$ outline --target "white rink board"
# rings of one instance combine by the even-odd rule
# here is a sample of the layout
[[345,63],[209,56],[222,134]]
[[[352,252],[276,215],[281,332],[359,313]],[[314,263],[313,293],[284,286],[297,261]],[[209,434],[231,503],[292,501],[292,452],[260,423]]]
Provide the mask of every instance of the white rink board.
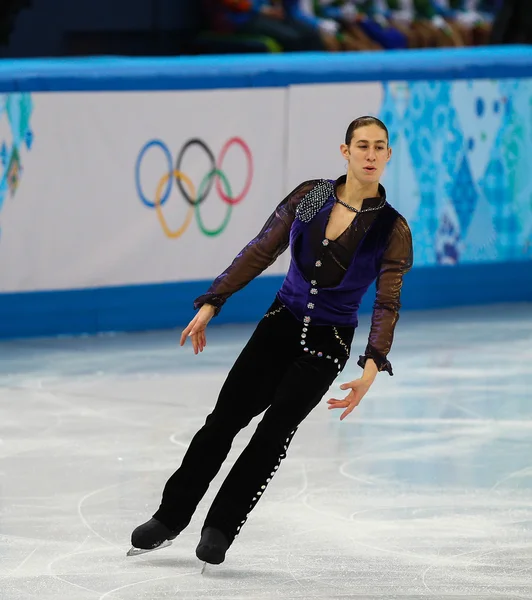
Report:
[[[23,154],[23,173],[14,199],[6,197],[1,215],[0,288],[1,292],[71,289],[104,286],[212,279],[225,269],[237,253],[254,237],[283,195],[283,171],[285,143],[287,89],[261,89],[257,90],[239,90],[121,93],[66,93],[32,94],[33,106],[31,125],[34,138],[31,150]],[[236,136],[249,148],[253,168],[248,194],[233,208],[226,228],[218,237],[201,234],[195,214],[188,228],[179,238],[171,239],[165,235],[155,211],[142,204],[136,186],[136,165],[142,148],[151,141],[159,140],[168,151],[173,169],[180,150],[189,139],[202,139],[218,160],[225,143]],[[161,144],[147,149],[139,168],[139,182],[147,199],[153,201],[158,182],[170,169]],[[240,143],[235,143],[227,152],[222,169],[236,197],[243,189],[249,174],[249,163]],[[203,178],[212,168],[205,152],[196,144],[184,154],[182,170],[198,189]],[[174,181],[169,198],[162,208],[169,229],[176,232],[184,222],[189,206]],[[214,186],[200,209],[206,228],[216,229],[223,221],[229,206],[221,200]],[[286,259],[273,266],[267,273],[283,273]]]

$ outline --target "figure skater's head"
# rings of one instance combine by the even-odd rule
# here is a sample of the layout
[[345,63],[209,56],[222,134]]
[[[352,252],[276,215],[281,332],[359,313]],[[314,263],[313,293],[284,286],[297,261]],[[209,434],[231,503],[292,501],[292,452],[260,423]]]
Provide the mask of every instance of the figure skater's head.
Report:
[[390,159],[392,151],[389,145],[389,136],[387,128],[384,123],[374,116],[362,116],[351,122],[346,132],[345,143],[340,146],[343,157],[347,160],[348,175],[350,174],[362,183],[374,183],[379,181],[386,165]]

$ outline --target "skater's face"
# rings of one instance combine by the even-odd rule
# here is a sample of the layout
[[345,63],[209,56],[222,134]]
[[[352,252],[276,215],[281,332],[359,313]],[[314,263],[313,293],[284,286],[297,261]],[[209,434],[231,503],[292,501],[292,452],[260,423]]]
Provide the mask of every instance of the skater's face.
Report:
[[388,144],[387,136],[385,131],[377,125],[371,124],[366,126],[360,127],[354,131],[349,145],[343,144],[341,147],[342,154],[347,161],[348,169],[354,177],[362,183],[374,183],[379,181],[386,165],[390,159],[391,155],[391,149]]

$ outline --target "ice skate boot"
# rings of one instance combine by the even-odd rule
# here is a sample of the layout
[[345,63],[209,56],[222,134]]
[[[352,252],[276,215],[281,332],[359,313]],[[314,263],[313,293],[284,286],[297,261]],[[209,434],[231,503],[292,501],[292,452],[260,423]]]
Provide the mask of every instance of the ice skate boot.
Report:
[[132,547],[127,553],[127,556],[136,556],[159,549],[165,548],[170,546],[179,533],[171,530],[163,524],[152,517],[150,520],[136,528],[132,533],[131,539]]
[[226,537],[220,530],[210,527],[206,527],[202,532],[201,538],[196,550],[196,555],[198,559],[210,564],[221,564],[225,559],[225,554],[229,547],[229,543]]

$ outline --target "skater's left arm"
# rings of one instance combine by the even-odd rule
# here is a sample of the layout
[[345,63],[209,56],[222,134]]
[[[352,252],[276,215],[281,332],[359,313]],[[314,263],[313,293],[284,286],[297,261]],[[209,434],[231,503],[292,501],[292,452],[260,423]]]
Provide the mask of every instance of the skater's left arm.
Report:
[[387,358],[392,346],[396,324],[399,318],[399,313],[401,305],[400,298],[404,275],[412,268],[413,260],[413,249],[411,232],[405,218],[398,216],[385,252],[377,282],[370,332],[365,354],[359,357],[358,363],[364,370],[361,378],[339,386],[343,390],[350,390],[348,396],[342,400],[332,399],[328,401],[330,408],[346,408],[340,417],[341,421],[358,405],[373,383],[378,372],[386,371],[393,376],[392,366]]
[[365,370],[367,362],[372,359],[378,372],[386,371],[393,376],[392,367],[387,358],[393,343],[395,329],[399,316],[401,305],[400,299],[404,275],[412,268],[413,260],[413,249],[411,232],[405,218],[398,216],[385,251],[376,285],[376,293],[368,342],[364,355],[360,356],[358,363]]

